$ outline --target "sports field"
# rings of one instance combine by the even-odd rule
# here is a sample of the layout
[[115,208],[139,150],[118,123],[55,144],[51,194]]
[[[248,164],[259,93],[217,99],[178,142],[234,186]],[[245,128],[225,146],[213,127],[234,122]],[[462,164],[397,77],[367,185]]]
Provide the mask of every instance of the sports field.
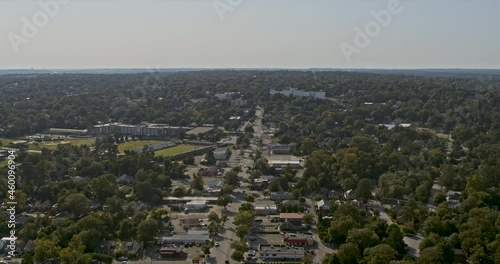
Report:
[[146,145],[154,145],[159,144],[166,143],[166,141],[154,140],[137,140],[135,141],[131,141],[121,144],[118,145],[118,148],[119,152],[123,152],[126,150],[141,149]]
[[195,150],[196,147],[191,145],[177,145],[177,146],[160,150],[157,151],[156,150],[155,155],[162,156],[173,156],[187,152]]

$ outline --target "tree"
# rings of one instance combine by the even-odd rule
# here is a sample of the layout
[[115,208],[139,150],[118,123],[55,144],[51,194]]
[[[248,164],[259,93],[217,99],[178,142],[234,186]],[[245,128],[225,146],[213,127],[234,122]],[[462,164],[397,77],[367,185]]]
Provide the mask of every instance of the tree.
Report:
[[44,261],[48,259],[54,258],[58,258],[60,253],[61,249],[58,245],[58,241],[54,239],[44,238],[40,239],[36,239],[34,242],[35,252],[34,256],[35,260],[40,261]]
[[30,253],[26,253],[28,252],[24,253],[22,257],[21,264],[34,264],[33,255]]
[[391,245],[384,244],[380,244],[373,247],[365,249],[364,254],[365,258],[365,262],[368,264],[388,264],[392,261],[396,259],[397,255],[397,251],[390,246]]
[[127,219],[125,219],[121,222],[118,233],[118,237],[122,240],[127,240],[133,237],[133,236],[136,232],[136,230],[131,220]]
[[360,199],[364,201],[365,202],[367,202],[372,196],[373,183],[370,180],[366,179],[361,179],[359,182],[355,191],[355,195],[357,199]]
[[328,229],[329,239],[335,243],[340,243],[338,244],[344,243],[347,237],[349,230],[353,229],[358,227],[358,222],[354,220],[351,216],[339,216],[341,217],[336,217],[332,220],[331,225],[332,226]]
[[202,245],[201,249],[205,256],[205,257],[209,257],[210,256],[210,252],[211,246],[210,244],[206,244]]
[[400,229],[397,225],[391,224],[387,229],[387,237],[381,242],[386,243],[396,250],[399,254],[400,256],[404,256],[407,252],[407,246],[405,242],[404,243],[404,238],[403,234]]
[[380,241],[379,237],[378,236],[373,230],[366,228],[362,229],[353,229],[348,231],[348,235],[346,241],[346,243],[351,243],[357,246],[359,250],[359,252],[364,252],[365,249],[377,245]]
[[184,196],[186,192],[184,188],[180,186],[174,189],[172,194],[176,197],[180,197]]
[[312,214],[305,214],[303,218],[304,223],[308,225],[312,224],[314,218]]
[[316,146],[316,144],[313,140],[309,138],[305,138],[301,143],[300,148],[300,150],[303,154],[308,155],[312,153],[310,152],[313,152]]
[[238,212],[234,219],[234,224],[237,225],[241,225],[252,226],[252,225],[254,221],[254,215],[252,212],[245,210]]
[[114,175],[110,174],[106,174],[93,179],[92,178],[91,185],[93,190],[99,202],[103,203],[116,192],[117,189],[116,178]]
[[76,235],[71,239],[71,240],[68,247],[61,250],[60,255],[60,257],[61,263],[66,264],[85,264],[90,263],[92,259],[90,255],[88,254],[84,254],[85,246],[80,238]]
[[191,188],[193,188],[193,189],[201,192],[202,191],[204,186],[204,182],[202,176],[194,176],[193,181],[191,183]]
[[211,149],[209,149],[206,154],[205,158],[206,160],[206,164],[209,165],[215,165],[216,163],[216,161],[213,150]]
[[436,192],[433,197],[433,201],[436,206],[445,201],[446,201],[446,195],[442,192]]
[[208,217],[208,221],[210,222],[214,222],[214,223],[218,224],[222,221],[221,220],[219,216],[216,212],[212,211],[211,211]]
[[243,205],[242,203],[238,209],[240,211],[248,211],[253,212],[254,210],[254,205],[251,203],[243,203]]
[[225,208],[226,208],[228,204],[232,202],[232,198],[229,195],[225,194],[226,195],[219,196],[219,199],[218,197],[216,204],[217,202],[217,205],[221,206]]
[[156,220],[150,218],[140,223],[137,228],[137,236],[138,240],[142,242],[143,244],[149,241],[153,241],[160,227],[160,223]]
[[84,194],[78,193],[72,193],[62,199],[61,206],[62,209],[70,213],[74,214],[75,217],[79,217],[80,215],[84,215],[90,212],[90,208],[91,202]]
[[242,240],[248,235],[250,230],[250,226],[246,225],[239,225],[237,226],[236,227],[236,233],[238,237]]
[[234,251],[231,256],[232,259],[239,262],[243,260],[244,258],[244,253],[240,251]]
[[351,243],[345,243],[347,244],[342,244],[339,249],[337,254],[341,264],[355,264],[359,263],[362,257],[356,245],[355,245]]

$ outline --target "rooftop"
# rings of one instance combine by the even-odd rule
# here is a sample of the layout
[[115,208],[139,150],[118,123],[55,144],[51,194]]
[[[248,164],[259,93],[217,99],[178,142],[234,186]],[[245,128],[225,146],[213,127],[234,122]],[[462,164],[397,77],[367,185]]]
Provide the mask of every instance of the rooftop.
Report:
[[203,134],[211,131],[215,129],[214,127],[197,127],[195,128],[190,130],[186,132],[186,135],[194,135]]
[[304,214],[298,213],[280,213],[280,217],[281,219],[298,220],[302,220],[304,216]]

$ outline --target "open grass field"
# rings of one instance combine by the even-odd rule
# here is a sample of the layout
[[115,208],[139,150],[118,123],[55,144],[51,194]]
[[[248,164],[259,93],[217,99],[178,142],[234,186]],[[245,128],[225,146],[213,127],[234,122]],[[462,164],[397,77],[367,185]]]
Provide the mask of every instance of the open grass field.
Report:
[[152,145],[166,143],[166,141],[154,140],[135,140],[137,141],[132,141],[121,144],[118,145],[118,148],[119,152],[123,152],[126,150],[141,149],[146,145]]
[[11,142],[16,140],[10,139],[8,139],[0,138],[1,143],[2,141],[2,146],[7,147],[10,143]]
[[86,144],[87,145],[91,145],[95,143],[95,139],[91,138],[87,138],[89,139],[72,139],[60,141],[47,141],[39,143],[39,145],[29,144],[28,150],[39,150],[43,148],[54,149],[56,149],[58,145],[62,144],[66,144],[77,145],[77,146]]
[[195,150],[196,147],[195,146],[187,145],[177,145],[177,146],[160,150],[155,152],[155,155],[162,156],[173,156],[187,152]]
[[448,139],[449,135],[450,134],[436,133],[436,136],[441,139]]

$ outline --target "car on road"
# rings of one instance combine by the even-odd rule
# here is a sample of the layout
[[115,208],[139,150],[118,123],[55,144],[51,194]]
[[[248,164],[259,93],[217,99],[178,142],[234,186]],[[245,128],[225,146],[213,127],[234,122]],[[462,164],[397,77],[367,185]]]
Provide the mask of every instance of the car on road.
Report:
[[215,242],[214,245],[215,247],[219,247],[221,245],[217,242]]
[[9,255],[8,255],[4,257],[4,260],[10,260],[13,258]]
[[229,264],[230,263],[228,259],[227,261],[226,259],[225,264]]

